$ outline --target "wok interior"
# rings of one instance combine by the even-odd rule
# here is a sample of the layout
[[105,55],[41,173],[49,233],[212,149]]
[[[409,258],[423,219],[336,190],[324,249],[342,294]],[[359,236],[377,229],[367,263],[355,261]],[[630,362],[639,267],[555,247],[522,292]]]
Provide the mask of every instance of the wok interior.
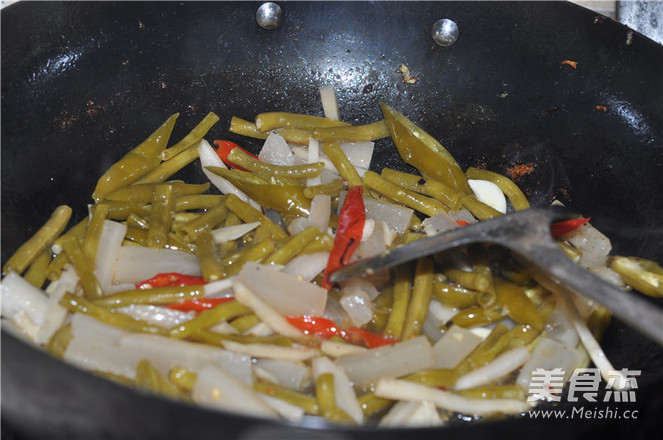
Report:
[[[336,90],[342,119],[357,124],[381,119],[378,100],[382,98],[441,141],[465,168],[476,165],[502,173],[517,164],[533,164],[533,171],[517,181],[536,206],[545,206],[555,198],[593,218],[592,222],[612,239],[614,252],[663,261],[663,174],[660,170],[663,163],[663,91],[660,87],[663,53],[661,47],[636,34],[631,45],[626,44],[627,29],[606,20],[598,23],[593,14],[568,4],[473,3],[289,3],[285,5],[285,24],[273,32],[258,28],[253,18],[257,3],[102,3],[18,4],[2,11],[2,261],[41,225],[55,206],[69,203],[78,219],[84,217],[96,179],[115,161],[140,142],[172,113],[180,112],[172,140],[181,138],[211,110],[222,118],[207,137],[211,139],[231,139],[257,152],[261,144],[226,132],[232,115],[251,120],[259,112],[277,110],[321,115],[318,87],[331,83]],[[604,348],[616,367],[642,367],[642,384],[661,384],[662,349],[615,322],[604,336]],[[446,17],[457,21],[462,37],[449,49],[436,46],[429,34],[433,21]],[[386,166],[410,170],[396,155],[390,139],[376,143],[373,168],[377,171]],[[419,76],[417,84],[406,84],[397,69],[403,63]],[[204,176],[191,166],[178,177],[202,183]],[[567,59],[578,61],[577,69],[561,62]],[[17,350],[30,358],[41,354]],[[65,376],[75,374],[63,367]],[[32,25],[41,18],[39,29]]]

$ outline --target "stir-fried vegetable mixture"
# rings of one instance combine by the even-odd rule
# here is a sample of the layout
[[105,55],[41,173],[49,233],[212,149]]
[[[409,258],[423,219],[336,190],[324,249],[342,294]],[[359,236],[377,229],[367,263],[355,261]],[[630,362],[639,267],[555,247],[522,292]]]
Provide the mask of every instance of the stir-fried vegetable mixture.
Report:
[[[183,139],[168,148],[176,114],[110,168],[98,181],[87,217],[71,227],[69,206],[56,207],[47,223],[2,266],[2,323],[57,356],[86,370],[175,398],[238,413],[300,421],[305,416],[322,416],[333,422],[387,426],[435,426],[455,419],[522,413],[538,402],[527,394],[533,370],[555,366],[570,372],[593,361],[606,377],[613,369],[596,342],[609,321],[610,313],[592,302],[536,280],[516,256],[496,246],[472,245],[341,284],[330,283],[328,275],[349,262],[379,254],[402,244],[529,207],[528,200],[513,181],[490,170],[471,168],[464,172],[451,154],[434,138],[386,103],[381,103],[384,119],[359,127],[340,121],[333,89],[321,88],[325,117],[278,112],[258,114],[253,122],[233,117],[229,126],[232,133],[265,140],[258,156],[225,139],[204,139],[219,118],[211,113]],[[619,285],[656,296],[663,296],[663,269],[654,262],[628,257],[610,257],[610,241],[584,219],[555,224],[551,232],[571,259]],[[375,140],[390,136],[401,158],[421,171],[416,175],[385,168],[378,174],[370,169]],[[202,167],[206,182],[168,180],[185,166]]]

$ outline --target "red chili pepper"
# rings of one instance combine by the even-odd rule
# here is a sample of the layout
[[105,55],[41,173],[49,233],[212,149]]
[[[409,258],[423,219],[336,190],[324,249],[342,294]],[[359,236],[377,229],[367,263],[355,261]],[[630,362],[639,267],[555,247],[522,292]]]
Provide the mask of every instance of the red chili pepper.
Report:
[[335,336],[339,336],[349,342],[356,345],[361,345],[370,348],[393,344],[400,341],[397,339],[387,337],[364,330],[360,328],[352,328],[344,330],[339,329],[335,322],[326,318],[304,315],[306,316],[291,316],[286,318],[290,324],[301,330],[306,334],[313,334],[328,339]]
[[225,297],[223,298],[196,298],[189,300],[181,301],[169,304],[165,307],[175,310],[186,312],[201,312],[210,309],[227,302],[233,301],[235,297]]
[[470,224],[466,221],[461,220],[457,220],[456,223],[460,226],[466,226]]
[[363,199],[363,191],[362,186],[357,185],[350,188],[345,198],[338,220],[338,225],[334,241],[334,245],[330,253],[327,266],[324,274],[322,287],[327,289],[331,288],[333,284],[328,279],[331,274],[347,263],[358,246],[362,237],[366,217]]
[[233,149],[238,148],[242,151],[254,158],[258,159],[258,157],[236,144],[230,141],[224,140],[215,140],[213,143],[218,146],[216,152],[223,162],[227,165],[242,171],[248,171],[241,167],[234,164],[228,160],[228,156]]
[[340,336],[347,341],[357,345],[362,345],[368,348],[374,348],[386,345],[390,345],[399,342],[399,340],[391,337],[388,337],[373,333],[360,328],[349,328],[351,329],[344,330]]
[[339,334],[340,332],[334,321],[325,318],[305,315],[306,316],[291,316],[286,318],[290,324],[307,334],[314,334],[326,338],[330,338]]
[[590,216],[586,218],[574,219],[566,221],[553,223],[551,227],[552,236],[557,238],[570,232],[576,229],[590,220]]
[[173,272],[171,273],[161,273],[151,278],[141,282],[135,283],[135,287],[138,289],[147,289],[157,287],[177,286],[196,285],[201,285],[206,283],[202,277],[186,275]]

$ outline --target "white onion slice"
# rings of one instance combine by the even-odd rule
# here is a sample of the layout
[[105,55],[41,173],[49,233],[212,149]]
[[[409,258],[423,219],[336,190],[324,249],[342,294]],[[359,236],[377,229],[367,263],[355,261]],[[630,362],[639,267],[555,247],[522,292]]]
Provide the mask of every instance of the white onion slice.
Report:
[[482,339],[470,331],[454,324],[442,337],[439,341],[434,344],[433,348],[435,360],[433,368],[444,368],[449,369],[454,368],[464,359],[481,343]]
[[486,365],[471,371],[458,379],[454,387],[456,389],[466,389],[488,384],[501,378],[520,367],[529,359],[530,355],[528,349],[521,346],[507,351],[496,357],[493,361]]
[[247,233],[257,228],[261,223],[259,222],[252,222],[248,223],[244,223],[237,225],[230,226],[218,228],[211,231],[213,237],[216,243],[222,243],[232,241],[237,239],[241,237]]
[[251,343],[246,344],[230,341],[223,342],[225,348],[237,353],[247,354],[255,358],[260,358],[281,360],[295,362],[299,362],[307,360],[320,355],[320,351],[316,349],[295,346],[291,347],[267,344]]
[[321,194],[314,197],[311,202],[310,213],[308,218],[311,225],[315,226],[320,232],[326,232],[329,227],[329,221],[331,213],[331,196]]
[[327,300],[327,290],[286,273],[270,269],[266,266],[249,261],[242,269],[236,279],[253,292],[259,298],[280,314],[286,316],[294,316],[305,315],[320,316],[324,311]]
[[301,159],[299,159],[293,154],[291,149],[283,137],[276,133],[270,132],[258,156],[259,159],[264,162],[276,165],[289,166],[297,165],[302,163]]
[[516,414],[526,411],[530,408],[526,402],[515,399],[483,399],[462,397],[450,392],[405,380],[391,379],[381,379],[376,386],[375,392],[376,396],[394,400],[417,401],[430,401],[440,408],[459,413],[482,415],[488,415],[493,413]]
[[127,226],[118,222],[105,219],[98,245],[96,260],[95,274],[104,292],[112,286],[116,264],[119,256],[125,234],[126,234]]
[[327,85],[319,88],[320,96],[324,114],[327,118],[335,120],[339,120],[339,111],[336,96],[332,85]]
[[374,142],[368,141],[363,142],[349,142],[341,143],[340,147],[352,164],[356,167],[366,170],[370,168],[370,166],[374,149]]
[[239,303],[243,304],[252,309],[257,316],[277,333],[292,337],[299,337],[304,336],[302,332],[288,322],[283,315],[279,314],[276,310],[260,298],[245,285],[236,279],[233,282],[233,289],[235,294],[235,298]]
[[344,370],[355,385],[363,385],[375,382],[384,377],[398,377],[431,367],[434,362],[434,354],[430,344],[425,336],[419,336],[408,340],[394,344],[371,349],[364,352],[349,355],[338,358],[335,363]]
[[312,385],[313,379],[311,369],[303,364],[285,360],[273,359],[259,358],[255,360],[255,366],[265,371],[271,376],[275,383],[288,388],[299,391],[303,391]]
[[300,423],[304,417],[304,409],[287,402],[278,398],[267,395],[258,392],[258,396],[283,418],[291,422]]
[[327,263],[329,256],[329,252],[320,252],[318,253],[299,255],[288,262],[283,269],[282,272],[294,276],[299,279],[310,282],[326,268]]
[[120,250],[116,265],[114,278],[116,283],[136,283],[150,278],[160,273],[176,272],[188,275],[200,276],[201,272],[197,257],[186,252],[169,249],[156,249],[144,247],[132,246],[123,246]]
[[14,319],[21,312],[25,312],[32,322],[38,326],[43,326],[49,307],[49,302],[45,292],[31,284],[18,274],[11,270],[2,280],[0,286],[2,303],[2,316],[9,319]]
[[203,139],[199,146],[199,155],[202,171],[214,186],[223,194],[234,194],[242,200],[249,203],[256,209],[261,210],[260,205],[226,179],[213,173],[205,168],[209,166],[214,166],[224,168],[228,168],[219,157],[216,152],[207,141]]
[[330,373],[334,376],[334,393],[337,406],[348,414],[356,423],[361,424],[363,421],[363,413],[358,401],[350,380],[344,371],[327,357],[322,356],[313,359],[312,363],[312,367],[314,378],[317,379],[321,374]]
[[[308,147],[306,160],[308,164],[314,163],[319,161],[319,142],[312,138],[310,138]],[[320,175],[312,178],[307,179],[307,185],[310,186],[318,185],[322,183]]]
[[391,427],[395,428],[414,427],[430,427],[443,425],[443,422],[435,405],[428,401],[399,401],[392,407],[386,415],[382,418],[378,424],[379,427]]
[[277,413],[250,387],[219,366],[210,364],[206,366],[199,372],[192,394],[193,401],[203,406],[218,409],[225,410],[252,416],[273,418],[278,417]]

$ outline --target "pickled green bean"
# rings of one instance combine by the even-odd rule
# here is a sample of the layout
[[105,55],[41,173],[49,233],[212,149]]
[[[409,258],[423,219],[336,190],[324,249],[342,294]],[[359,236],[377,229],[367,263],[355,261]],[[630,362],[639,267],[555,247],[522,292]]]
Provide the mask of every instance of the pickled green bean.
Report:
[[322,416],[336,422],[349,422],[354,421],[345,412],[337,406],[335,397],[334,382],[334,375],[331,373],[324,373],[319,375],[316,381],[316,396],[319,408],[319,411]]
[[204,295],[204,289],[202,285],[190,285],[186,286],[170,286],[156,287],[148,289],[133,289],[119,292],[104,296],[92,302],[96,305],[108,308],[116,308],[128,306],[134,304],[144,304],[161,305],[170,304],[179,301],[193,299]]
[[372,141],[387,137],[389,136],[389,130],[384,120],[381,120],[376,122],[364,125],[356,126],[328,127],[318,127],[313,130],[312,137],[322,142],[351,142]]
[[92,215],[85,236],[83,243],[83,252],[84,254],[90,262],[91,267],[96,267],[96,261],[98,250],[99,241],[103,230],[104,223],[108,215],[109,209],[108,205],[102,204],[98,204],[91,207]]
[[198,146],[194,144],[169,160],[162,163],[135,182],[138,184],[147,183],[162,183],[199,157]]
[[66,253],[67,257],[74,267],[76,272],[80,278],[82,287],[85,294],[88,299],[95,299],[103,296],[103,290],[95,274],[91,263],[85,256],[77,238],[73,237],[63,243],[64,252]]
[[371,417],[376,415],[382,412],[392,405],[393,401],[389,399],[382,398],[375,396],[375,393],[369,391],[358,396],[357,399],[365,417]]
[[175,198],[175,210],[178,212],[182,211],[203,209],[207,210],[225,201],[225,196],[212,194],[204,194],[199,195],[188,195],[180,196]]
[[272,253],[264,260],[263,264],[284,265],[297,255],[307,245],[315,240],[318,235],[321,235],[319,230],[313,226],[309,226],[308,228],[291,238],[287,243]]
[[487,337],[458,365],[454,369],[456,377],[460,377],[475,369],[483,366],[491,361],[500,354],[508,342],[508,339],[502,337],[510,331],[504,323],[498,323]]
[[179,232],[184,234],[183,239],[187,242],[195,242],[199,236],[205,232],[209,232],[223,223],[227,217],[228,209],[222,199],[222,202],[211,208],[195,219],[179,227]]
[[198,125],[192,129],[190,133],[177,143],[171,147],[166,149],[161,152],[160,157],[162,160],[166,161],[171,159],[181,152],[195,144],[196,146],[215,124],[219,121],[219,117],[212,112],[209,112]]
[[290,127],[304,129],[314,129],[318,127],[325,127],[346,126],[350,124],[344,122],[323,117],[301,114],[282,112],[270,112],[258,114],[255,119],[256,127],[259,132],[264,132],[275,129],[285,127]]
[[338,143],[332,142],[326,142],[321,145],[321,150],[331,161],[343,179],[347,181],[350,186],[362,185],[362,180],[357,171],[345,154]]
[[232,301],[220,304],[213,308],[203,311],[191,320],[170,328],[168,331],[169,336],[178,339],[184,338],[200,330],[206,329],[223,321],[226,321],[251,312],[251,309],[235,301]]
[[520,324],[526,324],[536,329],[542,329],[545,323],[535,306],[525,293],[523,288],[517,285],[503,281],[497,280],[495,286],[497,297],[497,303],[503,307],[507,312],[508,316],[516,322]]
[[261,172],[276,177],[286,177],[300,179],[304,179],[317,177],[324,168],[324,163],[320,162],[298,165],[287,166],[271,164],[254,158],[245,152],[238,148],[233,148],[228,155],[228,160],[234,164],[253,172]]
[[364,176],[363,180],[365,185],[390,198],[408,207],[423,213],[428,216],[432,216],[442,210],[446,211],[447,207],[437,200],[408,190],[382,177],[376,173],[371,171],[367,171]]
[[260,212],[247,203],[243,201],[233,194],[229,194],[225,203],[229,210],[233,212],[241,219],[245,222],[249,223],[258,221],[262,224],[268,227],[273,237],[276,239],[284,238],[288,236],[284,230]]
[[[136,184],[121,188],[106,195],[105,200],[110,201],[126,202],[143,204],[151,202],[155,186],[159,183],[143,183],[141,184]],[[211,183],[197,184],[189,184],[182,182],[166,182],[172,186],[174,196],[177,197],[202,194],[209,189]]]
[[11,270],[21,275],[37,256],[50,247],[59,235],[63,232],[71,217],[72,210],[69,206],[63,205],[56,208],[47,222],[10,257],[2,268],[2,274],[6,276]]
[[450,280],[469,290],[472,290],[480,292],[485,292],[490,286],[490,281],[486,275],[486,274],[475,271],[466,271],[454,268],[448,267],[443,270],[444,275]]
[[275,247],[273,240],[265,240],[242,250],[238,254],[235,258],[225,258],[221,261],[224,268],[225,277],[228,277],[238,273],[247,262],[251,261],[256,262],[260,262],[272,252],[274,251]]
[[261,322],[257,315],[252,313],[232,320],[230,324],[239,334],[243,334]]
[[125,314],[119,312],[115,312],[105,307],[96,304],[67,292],[58,303],[63,307],[73,313],[81,313],[107,324],[130,331],[155,334],[160,335],[167,335],[167,329],[133,318]]
[[655,297],[663,297],[663,269],[660,265],[653,261],[635,257],[630,257],[614,256],[609,261],[610,267],[613,271],[617,272],[624,282],[633,288],[647,295]]
[[41,289],[47,278],[49,266],[51,262],[51,252],[48,248],[41,253],[33,260],[24,276],[24,279],[34,286]]
[[149,247],[156,248],[161,248],[165,247],[168,238],[168,234],[172,226],[174,209],[174,200],[171,185],[165,184],[155,187],[149,219],[149,227],[147,231],[147,243]]
[[337,196],[344,189],[344,185],[342,179],[335,179],[325,184],[308,186],[304,188],[304,195],[308,198],[313,199],[317,195],[326,195]]
[[73,337],[72,333],[71,324],[67,323],[62,326],[52,335],[47,344],[46,349],[49,353],[58,358],[62,359],[69,343]]
[[197,374],[187,369],[180,367],[173,367],[169,372],[168,376],[171,382],[173,383],[181,389],[188,392],[192,392],[194,388],[197,378]]
[[172,398],[189,400],[187,396],[177,387],[171,382],[147,360],[141,360],[136,367],[135,384],[139,387],[146,389],[155,393],[161,394]]
[[205,230],[198,234],[195,244],[196,244],[196,253],[203,277],[206,282],[216,281],[224,278],[225,273],[223,264],[218,258],[216,252],[216,245],[213,236],[209,230]]
[[427,315],[430,302],[432,297],[433,275],[433,263],[431,259],[427,258],[422,258],[417,260],[416,264],[412,294],[403,329],[402,339],[407,339],[421,334],[422,327]]
[[493,323],[503,319],[505,315],[500,307],[491,307],[471,306],[460,311],[451,318],[450,322],[463,327],[471,327]]
[[459,376],[454,369],[430,369],[426,370],[422,370],[404,377],[404,380],[410,381],[433,387],[437,387],[452,388]]
[[108,193],[120,188],[134,183],[142,177],[146,175],[159,166],[160,160],[159,156],[162,150],[166,147],[176,120],[179,114],[175,114],[170,117],[151,135],[144,141],[111,166],[98,181],[95,189],[92,195],[93,199],[98,202],[104,198]]
[[405,264],[396,267],[396,276],[393,288],[393,300],[392,309],[387,322],[384,332],[385,335],[400,339],[402,335],[408,308],[410,302],[411,290],[411,271],[409,265]]
[[443,304],[455,308],[464,308],[478,305],[477,304],[477,299],[478,293],[450,283],[446,281],[446,277],[441,274],[436,274],[434,278],[433,287],[433,294],[435,298]]
[[381,171],[381,176],[390,181],[408,190],[429,196],[443,203],[449,210],[454,211],[460,209],[463,193],[440,182],[427,178],[413,174],[401,172],[386,167]]
[[268,384],[257,381],[253,383],[253,389],[258,392],[279,399],[303,409],[307,415],[319,415],[319,411],[318,400],[314,397],[274,384]]
[[229,130],[230,132],[241,135],[258,139],[267,139],[269,133],[263,133],[259,132],[257,128],[255,123],[251,122],[235,116],[234,115],[231,119]]

